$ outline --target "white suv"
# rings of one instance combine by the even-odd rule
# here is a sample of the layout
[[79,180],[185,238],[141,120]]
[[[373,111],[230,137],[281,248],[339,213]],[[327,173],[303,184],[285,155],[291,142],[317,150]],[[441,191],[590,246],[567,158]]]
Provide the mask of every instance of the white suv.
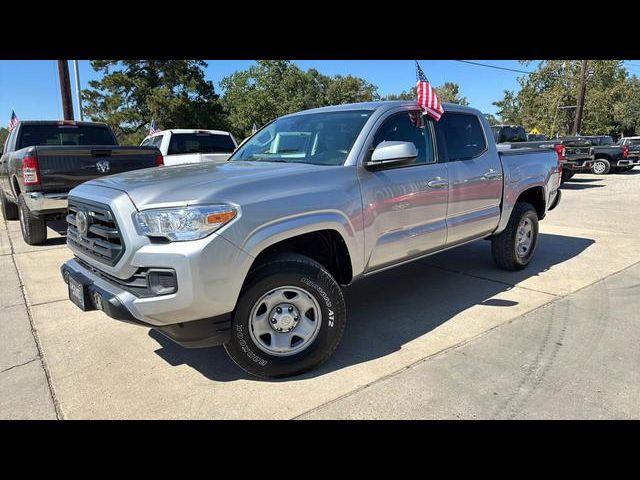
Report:
[[237,143],[231,133],[225,131],[213,130],[183,129],[171,129],[158,132],[145,138],[141,144],[143,146],[156,146],[164,156],[164,165],[173,165],[211,161],[218,163],[225,162],[237,147]]

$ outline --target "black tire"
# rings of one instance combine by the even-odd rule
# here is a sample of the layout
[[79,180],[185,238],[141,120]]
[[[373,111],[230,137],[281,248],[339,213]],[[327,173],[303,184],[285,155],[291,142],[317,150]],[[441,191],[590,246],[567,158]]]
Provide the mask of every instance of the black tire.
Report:
[[19,215],[18,206],[8,200],[2,190],[0,190],[0,199],[2,211],[3,216],[5,220],[19,220]]
[[19,217],[21,226],[22,235],[25,242],[30,245],[41,245],[46,241],[47,235],[46,222],[44,218],[37,217],[30,212],[22,194],[18,198]]
[[[524,269],[530,262],[537,246],[539,229],[537,212],[531,204],[524,202],[520,202],[515,205],[508,223],[504,231],[492,238],[492,253],[495,263],[502,269],[513,271]],[[531,236],[532,242],[525,255],[522,256],[517,253],[517,243],[518,229],[521,223],[526,217],[531,223]]]
[[574,172],[565,170],[563,168],[561,179],[561,183],[563,183],[569,180],[574,176]]
[[607,159],[603,158],[596,158],[591,168],[592,173],[599,175],[604,175],[610,173],[611,169],[611,164]]
[[[267,259],[249,274],[233,316],[230,341],[224,347],[231,359],[243,370],[258,377],[273,378],[289,377],[303,373],[317,367],[329,358],[338,346],[343,335],[346,323],[346,308],[341,288],[328,271],[321,265],[308,257],[297,254],[280,254]],[[304,350],[285,356],[272,355],[258,346],[252,336],[251,314],[254,307],[260,302],[264,295],[275,289],[285,286],[292,286],[306,291],[313,297],[319,306],[321,314],[321,321],[315,337]]]
[[624,166],[626,167],[621,167],[621,171],[626,172],[630,171],[635,167],[631,166]]

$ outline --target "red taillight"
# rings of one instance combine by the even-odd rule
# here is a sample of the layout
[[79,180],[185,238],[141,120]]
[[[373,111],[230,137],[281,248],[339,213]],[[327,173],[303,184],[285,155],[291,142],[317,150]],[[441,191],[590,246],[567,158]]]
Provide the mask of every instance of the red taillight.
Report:
[[164,166],[164,159],[162,154],[158,154],[159,155],[156,155],[155,163],[156,161],[156,166]]
[[623,158],[627,158],[628,157],[628,153],[629,151],[628,146],[623,146],[622,148],[622,152]]
[[40,184],[40,176],[38,160],[36,154],[30,154],[22,159],[22,168],[23,182],[25,186],[31,186]]
[[565,160],[566,149],[564,145],[560,144],[556,144],[555,146],[555,150],[558,156],[558,162]]

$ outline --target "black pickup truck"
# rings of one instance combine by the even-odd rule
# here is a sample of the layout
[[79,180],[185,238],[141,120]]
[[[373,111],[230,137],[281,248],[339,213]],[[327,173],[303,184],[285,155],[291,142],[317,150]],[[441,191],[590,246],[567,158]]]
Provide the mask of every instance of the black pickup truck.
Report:
[[586,136],[580,137],[586,140],[591,144],[591,153],[594,160],[592,171],[595,174],[604,174],[613,173],[626,170],[630,166],[632,167],[640,163],[635,158],[629,158],[629,146],[627,145],[614,143],[612,137],[603,135],[597,136]]
[[4,147],[0,147],[0,197],[3,216],[7,220],[20,220],[23,238],[30,246],[45,243],[47,236],[47,221],[65,218],[67,209],[67,194],[71,189],[84,182],[99,177],[122,172],[164,165],[163,157],[157,147],[118,146],[115,135],[106,124],[94,122],[52,121],[20,121],[7,137]]

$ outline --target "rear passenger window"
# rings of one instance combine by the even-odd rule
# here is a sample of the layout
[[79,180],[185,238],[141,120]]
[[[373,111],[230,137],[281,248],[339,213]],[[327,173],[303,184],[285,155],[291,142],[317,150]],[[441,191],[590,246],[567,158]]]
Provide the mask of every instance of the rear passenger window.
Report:
[[478,119],[475,115],[455,113],[445,113],[436,125],[441,135],[446,148],[448,161],[467,160],[479,156],[486,148],[486,144],[482,127]]

